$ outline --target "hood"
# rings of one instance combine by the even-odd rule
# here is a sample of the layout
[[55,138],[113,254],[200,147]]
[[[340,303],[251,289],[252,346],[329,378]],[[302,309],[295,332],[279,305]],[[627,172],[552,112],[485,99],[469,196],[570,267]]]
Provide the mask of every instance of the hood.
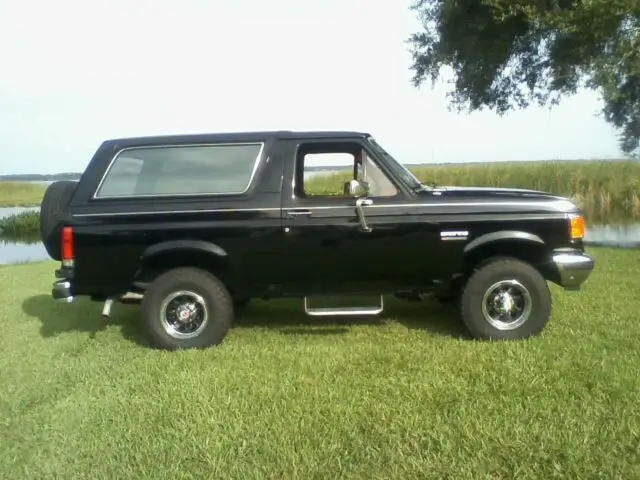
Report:
[[487,187],[470,187],[448,186],[439,186],[432,192],[441,192],[438,194],[451,198],[485,198],[493,200],[498,200],[502,199],[509,200],[520,199],[533,200],[537,199],[542,200],[562,200],[569,201],[565,198],[556,196],[546,192],[526,189]]
[[512,188],[480,187],[439,186],[432,190],[425,190],[425,194],[438,196],[443,200],[449,200],[462,203],[487,204],[504,203],[511,204],[510,210],[528,210],[532,207],[536,210],[571,213],[578,212],[578,208],[571,200],[545,192],[533,190]]

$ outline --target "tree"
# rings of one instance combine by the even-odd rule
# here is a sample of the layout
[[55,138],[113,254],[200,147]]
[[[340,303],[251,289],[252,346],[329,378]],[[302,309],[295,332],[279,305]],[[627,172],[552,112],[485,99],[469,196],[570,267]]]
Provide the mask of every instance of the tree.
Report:
[[640,154],[640,0],[415,0],[410,8],[417,13],[422,25],[421,31],[411,35],[413,83],[416,88],[429,79],[434,85],[446,67],[452,71],[454,88],[449,94],[451,106],[459,110],[473,111],[488,108],[501,114],[536,103],[542,106],[553,106],[564,96],[576,93],[581,87],[597,90],[603,99],[603,117],[620,132],[620,148],[627,154]]

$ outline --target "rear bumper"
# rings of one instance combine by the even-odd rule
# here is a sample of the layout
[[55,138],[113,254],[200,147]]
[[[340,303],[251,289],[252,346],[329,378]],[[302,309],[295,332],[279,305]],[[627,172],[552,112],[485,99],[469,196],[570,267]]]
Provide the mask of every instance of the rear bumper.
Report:
[[558,284],[567,290],[579,290],[581,286],[590,276],[595,266],[595,261],[588,255],[582,252],[573,251],[575,252],[557,252],[552,255],[552,263],[556,270],[558,278]]
[[65,279],[56,281],[53,285],[52,292],[52,296],[55,300],[59,300],[68,302],[72,302],[74,297],[73,298],[72,284],[69,280]]

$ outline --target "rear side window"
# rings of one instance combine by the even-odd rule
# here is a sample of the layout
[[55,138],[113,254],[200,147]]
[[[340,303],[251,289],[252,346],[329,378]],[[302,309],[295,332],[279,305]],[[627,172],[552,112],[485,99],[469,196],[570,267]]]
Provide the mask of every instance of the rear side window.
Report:
[[95,194],[95,198],[150,196],[214,194],[243,194],[249,187],[253,175],[257,167],[262,148],[261,142],[254,144],[228,144],[161,147],[147,147],[128,149],[118,153]]

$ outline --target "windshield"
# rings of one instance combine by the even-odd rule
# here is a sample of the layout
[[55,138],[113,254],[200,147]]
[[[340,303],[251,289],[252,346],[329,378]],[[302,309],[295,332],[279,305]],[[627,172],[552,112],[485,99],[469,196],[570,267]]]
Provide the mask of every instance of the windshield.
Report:
[[413,190],[424,186],[417,177],[395,159],[378,144],[372,137],[368,137],[369,144],[374,152],[381,157],[383,157],[387,165],[393,172],[397,176]]

